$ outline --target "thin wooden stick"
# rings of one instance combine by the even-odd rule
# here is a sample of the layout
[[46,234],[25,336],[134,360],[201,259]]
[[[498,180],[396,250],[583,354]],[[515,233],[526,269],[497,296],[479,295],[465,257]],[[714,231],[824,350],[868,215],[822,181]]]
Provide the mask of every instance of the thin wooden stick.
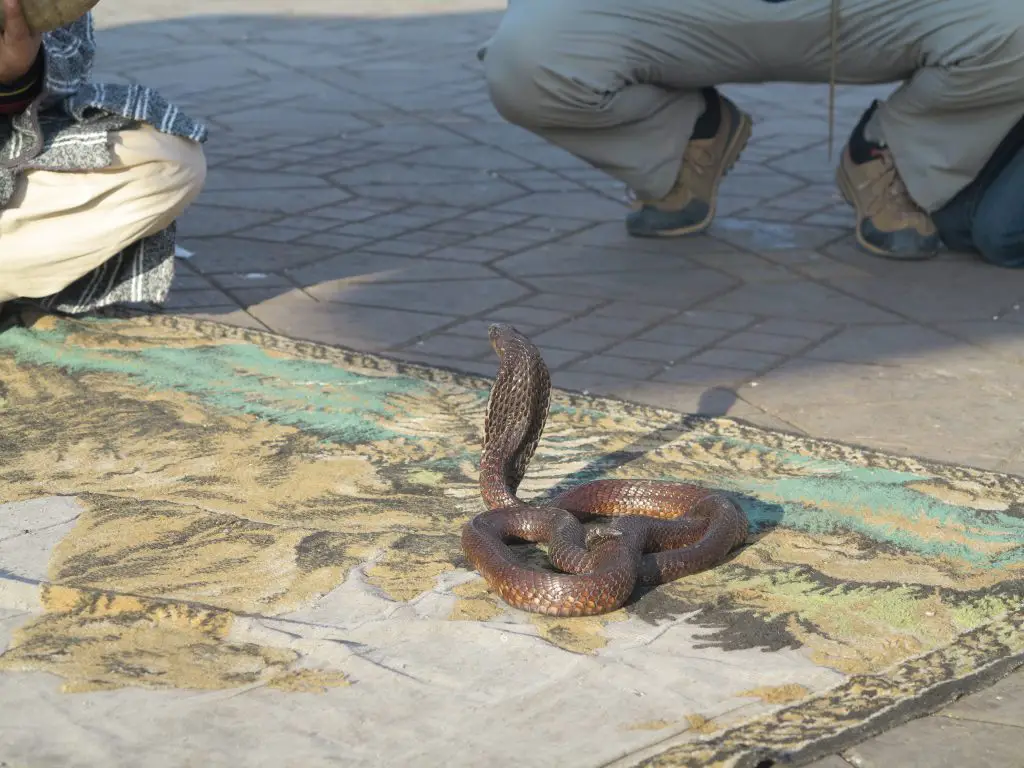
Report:
[[831,0],[830,27],[830,66],[829,89],[829,124],[828,129],[829,159],[831,163],[834,152],[835,118],[836,87],[838,64],[839,30],[840,0]]

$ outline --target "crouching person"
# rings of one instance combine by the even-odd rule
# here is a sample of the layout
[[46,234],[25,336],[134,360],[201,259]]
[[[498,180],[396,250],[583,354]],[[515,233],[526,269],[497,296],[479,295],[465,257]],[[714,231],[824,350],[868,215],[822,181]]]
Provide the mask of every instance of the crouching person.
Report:
[[166,298],[174,273],[175,221],[200,192],[207,172],[202,147],[207,131],[149,88],[94,84],[89,81],[95,48],[91,13],[49,34],[33,35],[24,20],[18,0],[3,0],[6,22],[0,37],[0,303],[17,299],[32,299],[44,308],[69,313],[82,313],[121,302],[160,303]]
[[[1024,3],[1019,0],[719,0],[512,0],[496,33],[481,54],[492,101],[502,116],[626,183],[638,200],[625,225],[634,236],[672,237],[704,232],[714,219],[719,183],[740,155],[753,129],[751,117],[717,90],[726,83],[830,82],[834,63],[839,84],[903,83],[886,99],[868,106],[848,141],[836,172],[838,188],[856,213],[856,240],[870,254],[896,259],[922,259],[934,255],[942,242],[958,250],[974,251],[992,265],[1024,267]],[[789,121],[798,128],[802,113],[794,108]]]

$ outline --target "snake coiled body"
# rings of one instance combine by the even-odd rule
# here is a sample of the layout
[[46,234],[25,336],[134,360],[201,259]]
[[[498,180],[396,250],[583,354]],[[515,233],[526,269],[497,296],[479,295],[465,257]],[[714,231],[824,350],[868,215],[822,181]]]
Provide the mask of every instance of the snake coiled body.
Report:
[[[490,340],[501,362],[488,402],[480,470],[480,491],[488,509],[463,526],[462,547],[470,562],[507,604],[527,611],[558,616],[584,616],[609,612],[623,606],[637,585],[661,584],[717,565],[747,537],[748,520],[741,508],[726,495],[691,484],[644,480],[599,480],[573,487],[542,506],[531,506],[515,496],[543,433],[550,401],[550,376],[538,349],[522,334],[509,325],[491,326]],[[516,540],[548,544],[548,558],[559,573],[529,567],[516,556],[507,543]],[[612,521],[587,531],[582,523],[593,517],[610,517]]]

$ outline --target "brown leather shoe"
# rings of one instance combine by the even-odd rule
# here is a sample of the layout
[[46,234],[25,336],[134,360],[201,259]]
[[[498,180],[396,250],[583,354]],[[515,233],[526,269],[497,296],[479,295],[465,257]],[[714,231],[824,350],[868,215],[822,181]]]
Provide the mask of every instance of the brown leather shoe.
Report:
[[845,199],[856,211],[856,241],[863,249],[875,255],[899,260],[919,260],[932,258],[939,251],[941,239],[931,217],[913,201],[896,167],[892,153],[887,147],[867,141],[863,134],[864,127],[877,105],[877,101],[860,121],[844,150],[836,175],[837,184]]
[[721,181],[738,159],[752,133],[752,119],[731,101],[715,91],[712,96],[718,99],[719,124],[715,133],[709,138],[691,139],[686,147],[678,177],[670,193],[660,200],[638,200],[626,220],[627,233],[640,237],[674,237],[700,233],[709,227],[715,214],[718,189]]

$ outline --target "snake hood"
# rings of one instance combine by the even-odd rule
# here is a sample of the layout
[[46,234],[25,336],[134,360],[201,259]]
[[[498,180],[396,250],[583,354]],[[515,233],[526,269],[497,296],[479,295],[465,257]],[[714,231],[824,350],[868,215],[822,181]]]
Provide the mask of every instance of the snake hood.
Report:
[[495,507],[518,503],[515,495],[541,438],[549,407],[550,377],[547,367],[536,347],[517,329],[507,324],[494,324],[489,327],[489,339],[500,361],[498,372],[489,396],[485,421],[481,484],[485,499]]

